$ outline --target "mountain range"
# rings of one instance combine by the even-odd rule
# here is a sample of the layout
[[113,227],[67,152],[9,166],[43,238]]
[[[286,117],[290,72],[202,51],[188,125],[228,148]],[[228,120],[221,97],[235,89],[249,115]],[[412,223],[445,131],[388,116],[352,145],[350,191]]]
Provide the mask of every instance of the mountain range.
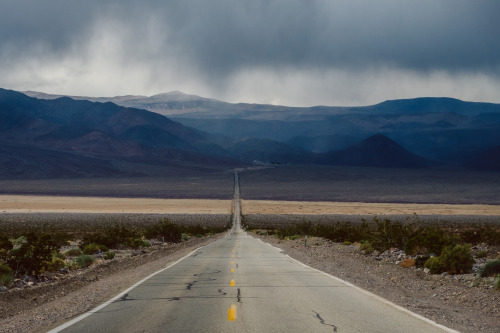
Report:
[[321,106],[306,108],[253,104],[233,104],[176,92],[152,96],[88,97],[49,95],[36,92],[18,92],[0,88],[0,178],[14,178],[108,176],[134,173],[143,174],[147,168],[123,168],[123,165],[178,165],[186,167],[226,168],[254,163],[348,165],[356,166],[409,168],[426,167],[438,164],[460,165],[483,170],[498,170],[500,139],[500,104],[475,103],[446,98],[424,98],[388,101],[373,106],[357,107],[331,107]]

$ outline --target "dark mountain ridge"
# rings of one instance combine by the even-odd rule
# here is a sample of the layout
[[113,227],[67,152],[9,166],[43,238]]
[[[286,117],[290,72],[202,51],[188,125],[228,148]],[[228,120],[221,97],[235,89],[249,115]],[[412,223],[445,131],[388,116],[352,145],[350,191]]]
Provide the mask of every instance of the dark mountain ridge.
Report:
[[[122,160],[146,163],[188,163],[208,165],[238,165],[237,161],[228,157],[228,153],[224,149],[210,141],[210,135],[198,130],[186,127],[161,115],[144,110],[122,107],[109,102],[104,103],[85,101],[78,101],[65,97],[52,100],[41,100],[29,97],[17,92],[0,89],[0,141],[4,148],[0,163],[9,163],[13,159],[20,165],[43,169],[54,164],[49,160],[49,155],[60,162],[61,169],[65,169],[64,160],[70,161],[81,158],[86,167],[97,158],[100,162],[95,164],[102,166],[103,175],[107,175],[113,168],[111,161]],[[48,170],[44,173],[48,176],[55,173]],[[96,174],[95,170],[89,169],[89,173]],[[34,174],[44,171],[38,170]]]
[[371,167],[404,168],[420,168],[435,165],[434,162],[425,159],[410,152],[386,136],[381,134],[377,134],[366,139],[360,143],[349,147],[345,149],[324,154],[319,154],[315,161],[320,164]]
[[[144,163],[182,163],[214,165],[230,165],[257,161],[284,164],[332,164],[361,166],[422,167],[433,165],[432,159],[444,164],[465,165],[476,168],[477,164],[470,162],[488,149],[500,145],[500,104],[466,102],[449,98],[423,98],[389,101],[370,106],[358,107],[336,107],[320,106],[308,108],[252,104],[233,104],[177,92],[156,95],[149,97],[131,95],[127,96],[90,98],[96,102],[88,101],[83,97],[72,98],[29,92],[36,99],[16,92],[0,89],[0,141],[69,153],[111,161],[122,160]],[[159,113],[172,114],[168,118]]]

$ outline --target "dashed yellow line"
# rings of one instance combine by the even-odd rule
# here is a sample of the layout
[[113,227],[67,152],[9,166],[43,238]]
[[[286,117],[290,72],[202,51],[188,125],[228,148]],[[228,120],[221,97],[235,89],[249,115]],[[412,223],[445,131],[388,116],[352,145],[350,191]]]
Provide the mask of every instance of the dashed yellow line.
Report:
[[228,310],[228,321],[234,321],[236,319],[237,315],[237,309],[235,304],[232,304],[230,308]]
[[230,283],[230,287],[234,287],[235,285],[235,280],[231,280]]

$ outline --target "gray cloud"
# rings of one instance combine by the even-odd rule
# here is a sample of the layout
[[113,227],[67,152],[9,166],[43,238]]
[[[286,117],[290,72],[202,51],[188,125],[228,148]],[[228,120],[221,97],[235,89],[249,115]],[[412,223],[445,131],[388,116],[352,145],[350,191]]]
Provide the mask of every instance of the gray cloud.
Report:
[[285,104],[353,104],[372,103],[387,99],[439,94],[465,99],[479,99],[499,102],[500,60],[499,23],[500,1],[429,0],[413,1],[391,0],[372,1],[270,0],[236,1],[232,0],[122,1],[0,0],[0,86],[16,89],[35,89],[53,92],[100,95],[109,94],[142,93],[148,94],[177,89],[234,101],[277,102]]

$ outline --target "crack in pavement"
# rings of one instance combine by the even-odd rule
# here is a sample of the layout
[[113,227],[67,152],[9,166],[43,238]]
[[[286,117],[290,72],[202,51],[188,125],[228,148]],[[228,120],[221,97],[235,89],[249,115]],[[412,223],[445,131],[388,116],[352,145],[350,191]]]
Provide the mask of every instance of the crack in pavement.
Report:
[[331,324],[327,324],[323,318],[322,318],[320,314],[313,310],[313,311],[316,315],[316,318],[319,319],[321,324],[326,326],[330,326],[332,327],[334,332],[337,332],[337,327],[335,325]]

